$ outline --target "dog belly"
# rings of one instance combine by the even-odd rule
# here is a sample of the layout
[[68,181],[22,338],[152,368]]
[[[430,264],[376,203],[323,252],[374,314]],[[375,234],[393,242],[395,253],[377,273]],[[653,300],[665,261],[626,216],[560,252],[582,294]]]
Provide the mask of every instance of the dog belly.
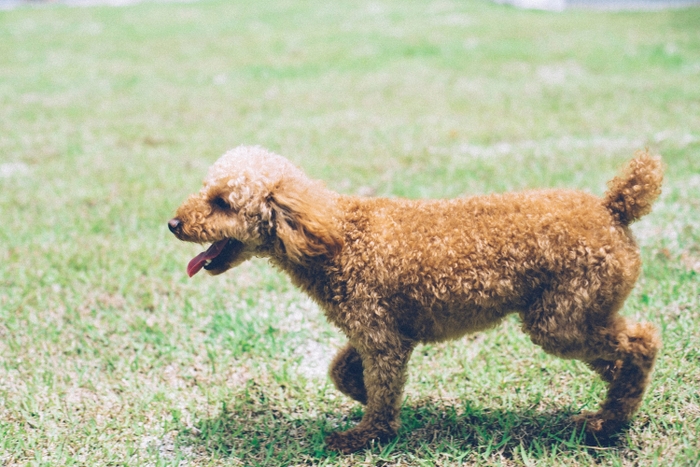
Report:
[[424,342],[435,342],[459,338],[465,335],[494,327],[502,321],[505,316],[517,310],[506,305],[485,307],[479,306],[469,306],[462,303],[453,304],[447,303],[434,304],[430,307],[406,306],[396,310],[399,332],[413,340]]

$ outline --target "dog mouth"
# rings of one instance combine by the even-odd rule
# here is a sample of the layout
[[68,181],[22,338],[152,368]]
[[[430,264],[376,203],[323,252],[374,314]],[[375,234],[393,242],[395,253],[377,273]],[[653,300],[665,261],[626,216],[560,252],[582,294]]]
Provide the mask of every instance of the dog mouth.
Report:
[[187,270],[188,276],[191,277],[198,273],[203,268],[212,274],[219,274],[227,270],[229,266],[243,249],[243,243],[234,239],[224,239],[213,243],[206,251],[197,255],[188,263]]

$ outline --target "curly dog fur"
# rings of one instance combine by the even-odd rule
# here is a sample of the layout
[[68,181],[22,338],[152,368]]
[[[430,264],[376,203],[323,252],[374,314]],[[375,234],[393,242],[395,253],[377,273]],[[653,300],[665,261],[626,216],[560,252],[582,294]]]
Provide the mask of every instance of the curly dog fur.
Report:
[[519,313],[525,333],[549,354],[583,360],[608,383],[608,393],[599,411],[578,417],[591,434],[613,433],[629,420],[639,406],[661,342],[653,325],[631,322],[617,314],[640,274],[640,255],[628,225],[650,211],[652,203],[659,194],[663,175],[660,159],[639,152],[622,174],[611,181],[603,199],[579,191],[538,190],[445,200],[419,200],[352,197],[338,194],[306,176],[286,159],[258,147],[239,147],[223,155],[211,168],[200,192],[189,197],[169,222],[169,228],[180,240],[213,244],[189,263],[190,276],[203,268],[217,275],[254,256],[266,257],[321,306],[328,318],[348,337],[348,343],[335,357],[329,373],[339,391],[365,405],[364,417],[355,428],[328,436],[329,447],[346,453],[361,449],[374,439],[385,440],[395,436],[399,426],[398,413],[409,359],[416,344],[451,339],[494,326],[509,313]]

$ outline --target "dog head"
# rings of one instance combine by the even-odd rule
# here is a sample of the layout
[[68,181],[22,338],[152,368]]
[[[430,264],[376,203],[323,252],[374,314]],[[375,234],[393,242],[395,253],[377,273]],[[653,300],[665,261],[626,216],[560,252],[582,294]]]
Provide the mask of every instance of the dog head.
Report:
[[319,182],[311,180],[286,159],[259,147],[241,147],[226,153],[210,168],[201,190],[187,199],[177,210],[175,217],[168,222],[168,227],[180,240],[212,245],[191,260],[188,266],[188,273],[191,277],[203,268],[211,274],[220,274],[254,256],[272,256],[303,264],[315,258],[335,255],[342,246],[342,238],[337,227],[336,208],[337,195],[327,189]]

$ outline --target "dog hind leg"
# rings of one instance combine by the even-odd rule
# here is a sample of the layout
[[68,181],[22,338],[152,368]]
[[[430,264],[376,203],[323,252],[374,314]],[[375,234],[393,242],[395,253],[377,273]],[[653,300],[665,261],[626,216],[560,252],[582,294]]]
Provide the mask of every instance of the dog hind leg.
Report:
[[622,300],[591,300],[587,302],[573,299],[570,289],[567,293],[546,292],[522,315],[524,331],[529,334],[532,341],[551,354],[566,358],[574,358],[584,361],[608,383],[607,395],[599,411],[576,417],[577,421],[586,425],[586,429],[590,434],[605,436],[615,433],[627,422],[638,409],[648,382],[661,341],[654,326],[648,323],[633,323],[617,315],[616,311],[622,304]]
[[657,352],[661,345],[656,328],[648,323],[631,323],[623,318],[618,317],[609,328],[600,333],[601,343],[600,348],[613,357],[607,364],[601,364],[601,360],[594,360],[588,364],[605,379],[610,378],[607,394],[598,412],[583,414],[576,419],[581,423],[585,423],[588,432],[605,436],[615,432],[628,421],[639,408],[653,368]]

